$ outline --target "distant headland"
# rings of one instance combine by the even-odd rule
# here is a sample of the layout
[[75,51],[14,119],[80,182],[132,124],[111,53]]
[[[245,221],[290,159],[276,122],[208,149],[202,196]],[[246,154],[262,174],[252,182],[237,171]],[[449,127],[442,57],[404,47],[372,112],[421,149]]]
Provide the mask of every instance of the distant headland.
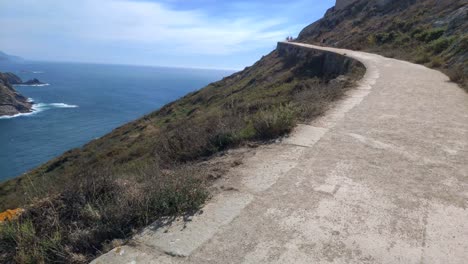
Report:
[[0,73],[0,116],[11,116],[16,115],[22,113],[27,113],[32,112],[32,107],[33,103],[25,97],[18,93],[13,87],[11,82],[23,84],[23,83],[19,77],[11,73]]

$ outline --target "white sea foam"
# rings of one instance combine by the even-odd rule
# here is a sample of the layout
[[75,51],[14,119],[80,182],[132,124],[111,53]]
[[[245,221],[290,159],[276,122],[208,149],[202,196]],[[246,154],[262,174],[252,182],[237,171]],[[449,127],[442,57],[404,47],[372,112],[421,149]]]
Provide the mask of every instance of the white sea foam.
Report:
[[32,73],[37,74],[41,74],[45,72],[41,71],[32,71]]
[[19,84],[13,86],[30,86],[37,87],[48,86],[51,84],[47,83],[43,83],[45,84],[31,84],[33,85],[25,84]]
[[56,108],[76,108],[79,106],[75,105],[71,105],[63,103],[50,103],[52,104],[47,104],[49,105]]
[[[80,106],[76,105],[73,105],[62,103],[36,103],[32,105],[32,111],[28,113],[20,113],[15,115],[9,116],[0,116],[0,119],[9,119],[18,117],[23,116],[31,116],[46,110],[56,108],[76,108]],[[28,98],[28,102],[34,102],[33,98]]]
[[3,119],[10,119],[22,116],[28,116],[32,115],[36,113],[33,108],[33,111],[28,113],[21,113],[9,116],[0,116],[0,120]]

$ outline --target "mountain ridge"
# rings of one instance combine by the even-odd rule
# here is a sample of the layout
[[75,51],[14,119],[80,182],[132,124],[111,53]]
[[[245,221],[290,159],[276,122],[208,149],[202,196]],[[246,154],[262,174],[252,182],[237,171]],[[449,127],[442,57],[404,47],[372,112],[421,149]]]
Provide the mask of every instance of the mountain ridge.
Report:
[[20,62],[25,60],[21,57],[7,54],[7,53],[0,51],[0,61],[16,62]]

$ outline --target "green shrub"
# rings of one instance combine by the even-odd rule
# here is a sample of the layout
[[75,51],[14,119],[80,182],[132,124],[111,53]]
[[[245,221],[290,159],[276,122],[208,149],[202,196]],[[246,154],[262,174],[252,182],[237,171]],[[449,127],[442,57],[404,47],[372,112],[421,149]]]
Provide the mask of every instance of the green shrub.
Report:
[[260,111],[254,116],[252,124],[256,132],[256,137],[259,139],[266,140],[275,138],[283,135],[291,131],[295,124],[296,114],[291,104],[286,105]]
[[440,29],[436,29],[421,31],[417,33],[415,33],[415,31],[413,31],[412,36],[418,40],[424,42],[428,43],[430,42],[439,39],[444,33],[445,31],[446,30],[438,28]]
[[403,46],[408,46],[406,45],[410,44],[411,39],[410,38],[408,35],[398,35],[396,39],[395,40],[394,45],[395,43],[395,48],[398,49],[402,47]]
[[419,33],[416,33],[414,36],[414,38],[420,41],[425,41],[426,38],[428,33],[427,31],[423,31]]
[[430,55],[425,51],[419,50],[415,57],[415,62],[419,64],[423,64],[429,62],[430,60]]
[[423,29],[418,27],[418,28],[415,29],[411,31],[410,35],[412,38],[416,38],[416,34],[417,35],[424,31]]
[[431,58],[430,65],[428,65],[432,68],[436,68],[440,67],[445,64],[445,61],[439,56],[435,56]]
[[370,46],[375,46],[377,44],[377,40],[375,35],[371,34],[373,35],[369,35],[367,38],[367,41]]
[[445,50],[453,43],[454,39],[455,38],[451,37],[449,38],[441,38],[434,41],[430,44],[429,49],[430,50],[435,54],[438,54],[444,51]]
[[375,35],[375,40],[378,44],[382,44],[389,43],[393,41],[394,41],[398,34],[398,33],[395,32],[394,31],[387,33],[379,33]]
[[445,31],[446,30],[438,28],[440,29],[435,29],[428,31],[427,35],[425,39],[426,42],[430,42],[439,39],[444,33]]
[[391,26],[390,28],[394,30],[398,30],[402,32],[408,32],[412,28],[414,21],[412,22],[407,22],[399,20],[395,20]]

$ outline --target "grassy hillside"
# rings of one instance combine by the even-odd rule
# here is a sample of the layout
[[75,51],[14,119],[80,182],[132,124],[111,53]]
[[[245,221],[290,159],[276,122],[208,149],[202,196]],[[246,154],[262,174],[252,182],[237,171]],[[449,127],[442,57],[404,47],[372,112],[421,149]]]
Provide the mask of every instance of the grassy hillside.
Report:
[[443,71],[454,81],[459,83],[464,88],[468,90],[468,2],[464,0],[395,0],[383,6],[376,5],[376,1],[360,0],[342,10],[330,9],[322,19],[307,27],[300,34],[299,41],[316,44],[367,51],[426,65]]
[[206,170],[199,162],[220,151],[254,141],[263,142],[279,137],[289,132],[297,122],[309,120],[322,114],[332,102],[340,98],[364,73],[364,65],[343,56],[283,46],[263,58],[253,66],[193,93],[163,107],[159,110],[114,130],[113,132],[78,149],[71,150],[59,157],[20,177],[0,184],[1,210],[8,208],[25,207],[26,211],[15,221],[0,228],[0,260],[11,260],[18,263],[62,262],[84,263],[112,246],[111,240],[128,238],[137,230],[160,217],[188,213],[198,208],[209,195],[206,188],[208,177]]

